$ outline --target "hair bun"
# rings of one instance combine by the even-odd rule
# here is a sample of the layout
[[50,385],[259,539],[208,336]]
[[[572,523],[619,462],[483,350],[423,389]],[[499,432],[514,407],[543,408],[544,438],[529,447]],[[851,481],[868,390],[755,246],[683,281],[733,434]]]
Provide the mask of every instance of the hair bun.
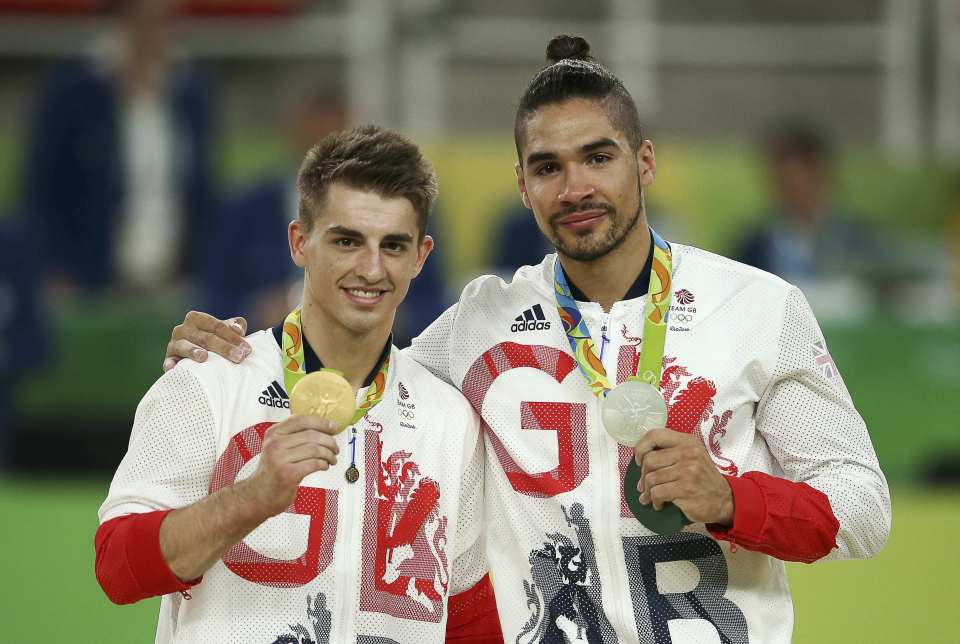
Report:
[[547,60],[552,64],[566,59],[583,60],[592,60],[590,53],[590,45],[584,38],[577,36],[564,34],[555,37],[547,44],[546,54]]

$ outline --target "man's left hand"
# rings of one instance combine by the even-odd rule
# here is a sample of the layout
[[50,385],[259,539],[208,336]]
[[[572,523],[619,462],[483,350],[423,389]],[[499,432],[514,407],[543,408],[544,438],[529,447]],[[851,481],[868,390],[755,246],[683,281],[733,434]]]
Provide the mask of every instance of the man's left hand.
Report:
[[663,428],[649,430],[635,447],[635,460],[643,471],[638,488],[641,504],[653,503],[655,509],[660,510],[666,502],[673,502],[693,522],[720,524],[727,527],[732,525],[734,508],[732,492],[726,480],[716,468],[699,437]]

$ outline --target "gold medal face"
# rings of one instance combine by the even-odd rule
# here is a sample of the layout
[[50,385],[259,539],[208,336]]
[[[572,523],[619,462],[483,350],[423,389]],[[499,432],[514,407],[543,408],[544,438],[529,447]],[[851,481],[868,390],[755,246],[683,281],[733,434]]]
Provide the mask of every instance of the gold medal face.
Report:
[[307,374],[296,384],[290,394],[291,413],[295,415],[316,415],[331,420],[336,424],[338,433],[350,425],[356,409],[354,392],[349,383],[340,375],[327,371],[319,371]]

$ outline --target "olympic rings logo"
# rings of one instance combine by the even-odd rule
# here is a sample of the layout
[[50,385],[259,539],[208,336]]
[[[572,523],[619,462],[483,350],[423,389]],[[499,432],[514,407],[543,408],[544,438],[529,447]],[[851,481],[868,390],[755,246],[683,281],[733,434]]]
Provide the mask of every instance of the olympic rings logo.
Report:
[[413,419],[415,415],[413,411],[406,409],[398,408],[398,414],[402,417],[408,419]]
[[670,320],[673,321],[684,322],[688,322],[692,321],[692,315],[686,314],[680,313],[682,314],[670,314]]

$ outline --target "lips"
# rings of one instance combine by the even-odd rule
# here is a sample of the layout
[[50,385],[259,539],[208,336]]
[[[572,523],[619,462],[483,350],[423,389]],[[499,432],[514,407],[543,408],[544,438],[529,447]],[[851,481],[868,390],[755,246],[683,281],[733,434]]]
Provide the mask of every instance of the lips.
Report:
[[556,224],[574,230],[580,230],[592,227],[601,221],[607,214],[605,210],[597,209],[578,212],[563,216],[555,220]]
[[379,289],[373,289],[365,287],[349,288],[341,287],[341,290],[347,299],[356,304],[363,306],[373,306],[379,303],[384,298],[386,291]]

